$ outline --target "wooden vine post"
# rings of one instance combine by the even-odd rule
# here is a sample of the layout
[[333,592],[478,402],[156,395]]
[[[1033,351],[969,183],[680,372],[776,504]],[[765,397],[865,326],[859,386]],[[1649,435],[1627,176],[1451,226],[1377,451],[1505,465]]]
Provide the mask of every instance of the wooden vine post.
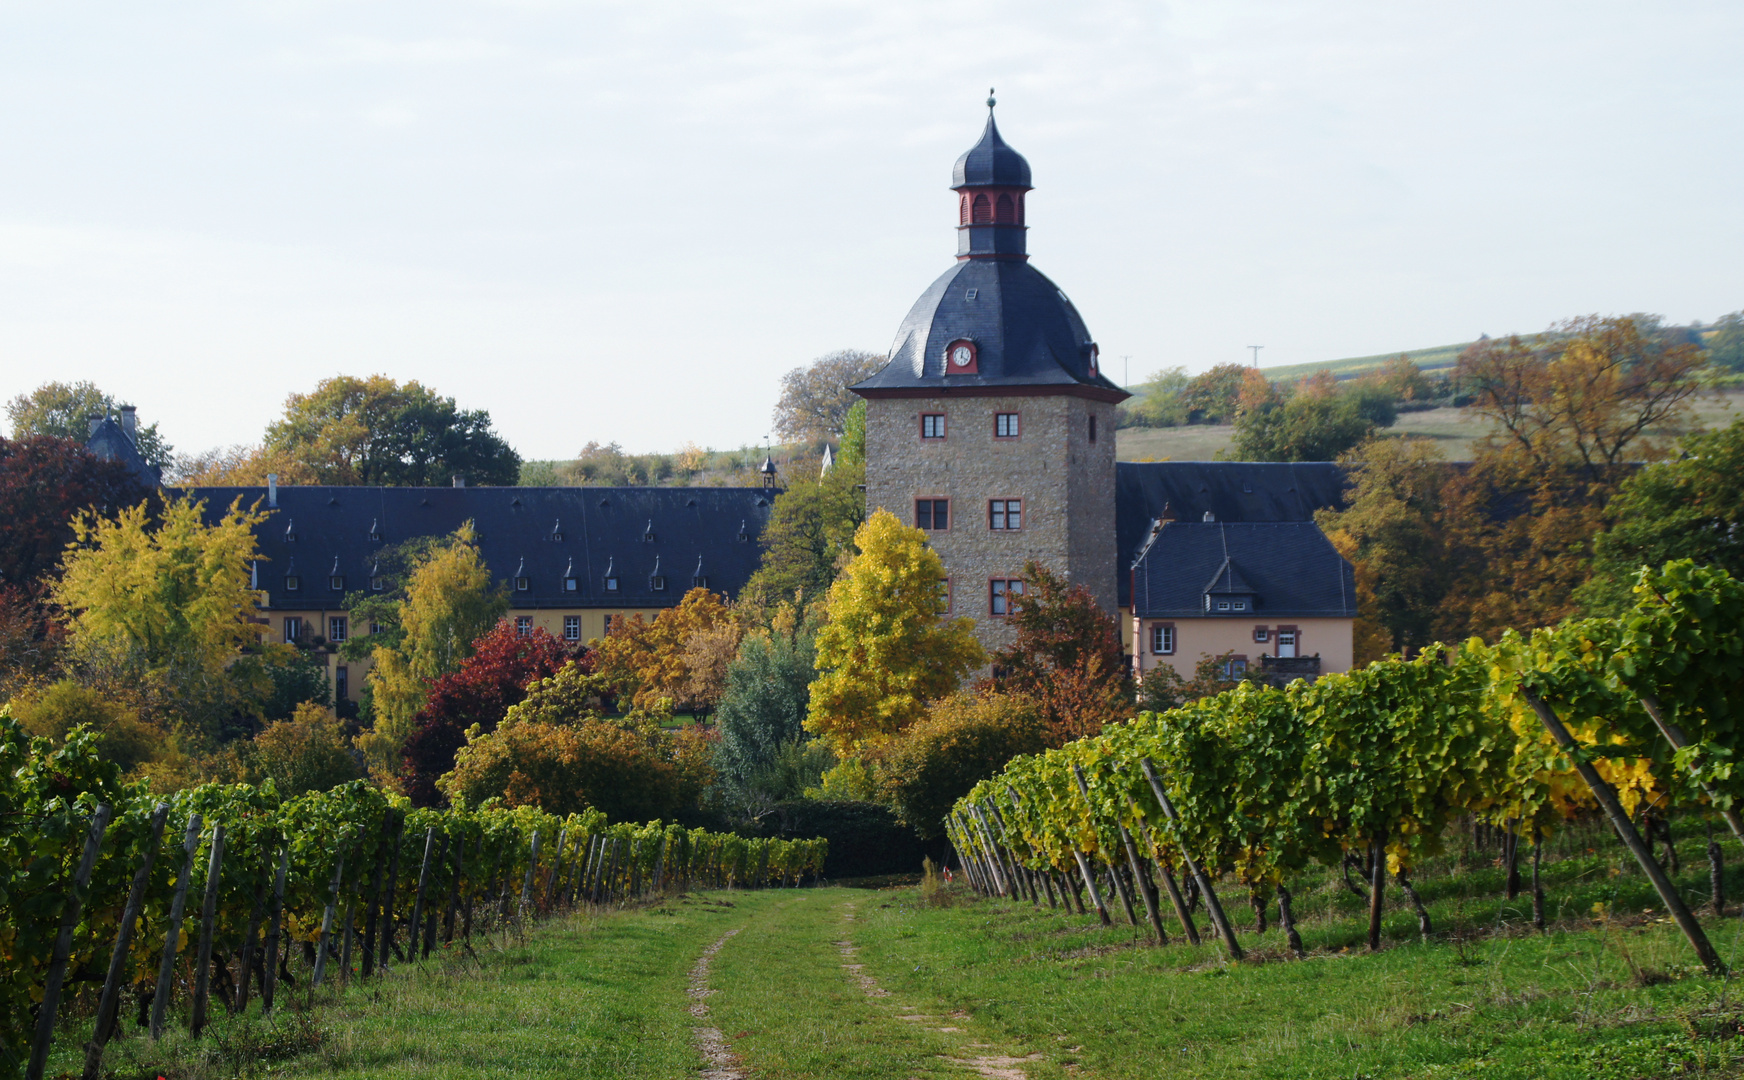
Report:
[[1154,766],[1147,755],[1139,758],[1140,767],[1171,826],[1175,829],[1177,846],[1185,864],[1205,899],[1207,911],[1220,934],[1231,958],[1239,961],[1244,955],[1207,875],[1188,851],[1181,832],[1179,816],[1156,775]]
[[197,849],[202,825],[201,815],[193,814],[189,820],[183,844],[184,857],[177,877],[160,964],[160,968],[150,1009],[149,1030],[151,1039],[155,1041],[161,1037],[165,1013],[169,999],[194,854]]
[[1135,886],[1139,889],[1149,922],[1157,938],[1159,945],[1167,945],[1167,937],[1157,905],[1154,887],[1149,882],[1140,861],[1132,835],[1125,825],[1120,824],[1120,834]]
[[201,912],[200,933],[196,954],[194,998],[190,1023],[190,1033],[197,1038],[205,1026],[208,1001],[213,936],[221,878],[225,831],[222,822],[214,825],[210,843],[208,867]]
[[[427,909],[422,934],[422,944],[421,957],[427,959],[435,944],[439,912],[438,897],[432,893]],[[447,866],[448,855],[451,838],[444,832],[439,851],[434,865],[438,873]]]
[[324,907],[321,927],[318,938],[315,964],[311,978],[310,991],[320,986],[324,979],[337,900],[343,879],[344,857],[342,852],[337,858],[327,901]]
[[407,955],[409,963],[417,961],[422,927],[421,921],[435,840],[435,826],[427,827],[424,849],[410,924],[410,932]]
[[[1655,694],[1641,694],[1639,699],[1648,715],[1670,745],[1676,750],[1682,750],[1689,745],[1687,737],[1678,725],[1665,719],[1662,705]],[[1711,787],[1705,782],[1701,782],[1701,787],[1714,806],[1719,811],[1736,838],[1744,843],[1744,822],[1736,808],[1729,806],[1722,808]]]
[[1192,945],[1201,945],[1201,939],[1172,871],[1162,858],[1160,848],[1147,826],[1140,826],[1153,853],[1153,862],[1162,877],[1165,889],[1175,910],[1184,932]]
[[26,1080],[41,1080],[53,1039],[59,1003],[70,955],[73,935],[79,921],[89,883],[112,812],[107,804],[99,804],[94,810],[87,831],[83,851],[70,881],[63,903],[59,928],[48,967],[43,999],[40,1004],[32,1048],[26,1071]]
[[[1105,926],[1112,926],[1112,921],[1103,899],[1098,890],[1091,870],[1083,852],[1074,846],[1072,851],[1088,893],[1096,909],[1101,922]],[[1094,813],[1089,803],[1089,796],[1082,770],[1073,762],[1072,771],[1078,787],[1085,800],[1087,812]]]
[[135,928],[142,911],[153,868],[170,808],[168,802],[160,802],[154,807],[140,865],[133,879],[113,948],[93,1028],[92,1039],[86,1043],[83,1080],[97,1080],[101,1075],[101,1061],[106,1043],[111,1037],[118,1013],[120,990]]
[[267,948],[264,957],[264,980],[262,992],[262,1014],[270,1013],[274,1004],[278,969],[280,961],[280,944],[283,927],[283,909],[291,850],[288,836],[283,842],[281,857],[274,881]]
[[1676,891],[1675,887],[1648,851],[1639,834],[1618,801],[1615,793],[1580,752],[1578,745],[1552,709],[1536,692],[1522,685],[1521,692],[1557,744],[1569,757],[1607,815],[1620,838],[1636,858],[1704,966],[1711,974],[1724,975],[1726,968],[1699,924]]

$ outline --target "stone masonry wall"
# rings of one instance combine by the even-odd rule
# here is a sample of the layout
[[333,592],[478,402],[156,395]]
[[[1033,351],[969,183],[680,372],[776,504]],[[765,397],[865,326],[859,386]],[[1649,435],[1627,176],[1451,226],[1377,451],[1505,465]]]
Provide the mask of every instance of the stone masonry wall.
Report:
[[[915,499],[950,499],[949,528],[929,534],[950,578],[953,615],[973,617],[982,643],[991,650],[1008,644],[1011,636],[1004,620],[990,615],[990,580],[1019,577],[1031,558],[1087,585],[1110,615],[1115,613],[1114,427],[1113,406],[1070,396],[975,397],[942,395],[935,398],[878,398],[867,402],[867,508],[885,508],[909,526],[915,524]],[[1021,498],[1024,522],[1018,531],[997,531],[989,529],[989,500]],[[996,413],[1018,412],[1020,435],[1014,439],[994,438]],[[921,439],[921,416],[929,412],[947,416],[944,439]],[[1088,442],[1088,421],[1097,415],[1097,442]]]

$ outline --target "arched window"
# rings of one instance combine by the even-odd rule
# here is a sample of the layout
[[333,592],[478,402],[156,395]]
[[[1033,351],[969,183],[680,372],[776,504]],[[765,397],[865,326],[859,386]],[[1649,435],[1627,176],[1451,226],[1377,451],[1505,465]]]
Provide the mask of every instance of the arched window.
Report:
[[1023,193],[1019,193],[1017,200],[1017,206],[1016,223],[1020,225],[1025,224],[1025,197]]
[[968,196],[965,193],[960,200],[960,225],[965,225],[969,224],[970,218],[970,205]]
[[980,194],[974,198],[972,213],[972,224],[987,224],[992,222],[992,206],[986,194]]
[[1015,205],[1010,194],[1000,194],[997,201],[996,222],[1003,224],[1012,224],[1016,222]]

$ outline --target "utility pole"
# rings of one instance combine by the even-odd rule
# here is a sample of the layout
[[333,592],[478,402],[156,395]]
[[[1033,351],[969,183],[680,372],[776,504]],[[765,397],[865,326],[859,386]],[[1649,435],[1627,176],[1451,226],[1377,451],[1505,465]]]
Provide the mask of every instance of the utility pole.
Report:
[[1130,355],[1122,355],[1123,365],[1123,387],[1130,387]]
[[1261,345],[1250,345],[1246,347],[1253,351],[1253,367],[1258,368],[1258,351],[1265,347]]

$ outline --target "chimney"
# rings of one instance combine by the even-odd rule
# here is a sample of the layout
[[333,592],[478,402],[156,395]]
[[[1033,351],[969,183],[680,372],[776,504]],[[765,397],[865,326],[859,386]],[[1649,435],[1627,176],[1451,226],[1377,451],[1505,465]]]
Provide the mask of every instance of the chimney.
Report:
[[102,425],[105,419],[104,413],[93,412],[88,415],[88,436],[94,436]]
[[466,480],[464,474],[454,474],[452,478],[452,486],[456,488],[462,488],[466,487]]
[[137,445],[137,430],[136,407],[131,405],[124,405],[119,408],[122,429],[129,441]]
[[274,473],[269,473],[266,478],[267,480],[267,504],[269,508],[276,508],[278,504],[277,488],[278,484],[278,474]]

